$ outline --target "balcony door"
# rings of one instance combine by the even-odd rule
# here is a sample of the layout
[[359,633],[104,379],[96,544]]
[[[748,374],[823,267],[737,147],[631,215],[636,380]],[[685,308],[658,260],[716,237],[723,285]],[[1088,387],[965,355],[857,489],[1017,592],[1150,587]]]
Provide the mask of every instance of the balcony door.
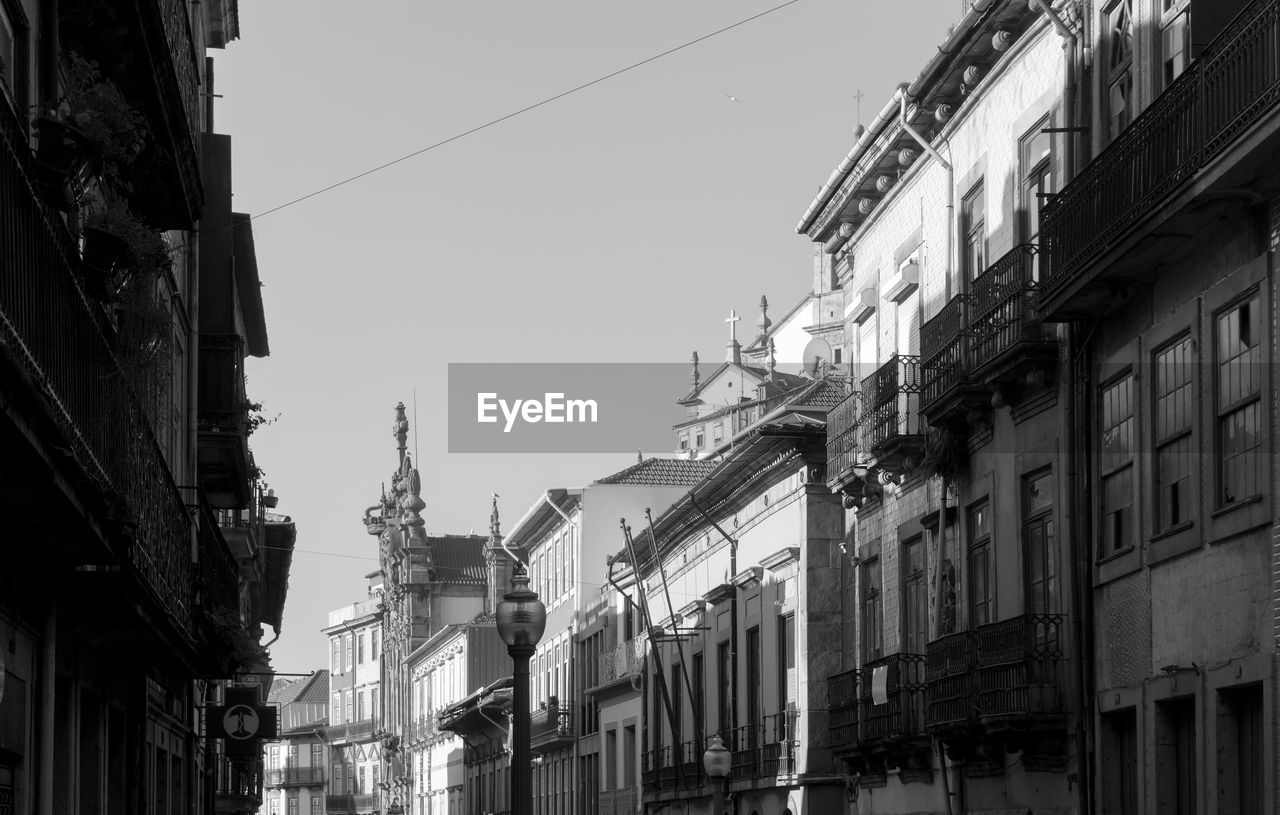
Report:
[[1058,573],[1058,549],[1054,515],[1055,493],[1055,481],[1053,471],[1045,469],[1024,478],[1023,500],[1024,516],[1023,530],[1024,560],[1026,571],[1026,612],[1032,614],[1056,614],[1061,612],[1061,602]]
[[928,622],[927,589],[923,560],[922,536],[918,535],[903,542],[902,547],[902,607],[903,645],[901,652],[908,654],[925,654],[928,638]]

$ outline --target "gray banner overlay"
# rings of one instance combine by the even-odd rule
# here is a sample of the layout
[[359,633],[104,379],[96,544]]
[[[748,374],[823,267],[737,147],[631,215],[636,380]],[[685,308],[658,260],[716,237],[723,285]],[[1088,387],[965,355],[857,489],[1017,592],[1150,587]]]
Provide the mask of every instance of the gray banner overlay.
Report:
[[643,451],[648,454],[670,453],[677,447],[672,426],[685,418],[685,410],[675,401],[691,389],[689,363],[452,363],[448,364],[448,448],[450,453],[610,453]]

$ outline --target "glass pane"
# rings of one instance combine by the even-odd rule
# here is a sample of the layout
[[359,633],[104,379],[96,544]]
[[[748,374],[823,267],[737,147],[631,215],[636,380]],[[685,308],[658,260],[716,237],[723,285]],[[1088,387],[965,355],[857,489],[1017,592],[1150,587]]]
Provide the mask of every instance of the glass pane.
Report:
[[1050,508],[1053,506],[1054,477],[1052,472],[1048,472],[1032,477],[1027,483],[1027,514]]

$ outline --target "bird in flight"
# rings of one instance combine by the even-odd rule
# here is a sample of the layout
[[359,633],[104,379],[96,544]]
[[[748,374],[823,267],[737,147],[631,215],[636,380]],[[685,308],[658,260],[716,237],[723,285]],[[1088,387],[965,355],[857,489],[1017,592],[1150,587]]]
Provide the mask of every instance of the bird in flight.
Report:
[[739,103],[742,101],[731,94],[725,94],[730,101]]

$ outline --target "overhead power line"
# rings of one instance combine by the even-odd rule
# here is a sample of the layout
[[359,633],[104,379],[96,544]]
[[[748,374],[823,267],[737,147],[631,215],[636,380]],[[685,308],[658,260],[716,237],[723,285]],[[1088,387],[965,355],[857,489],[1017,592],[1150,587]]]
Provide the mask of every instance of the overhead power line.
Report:
[[336,182],[271,208],[252,216],[251,220],[257,220],[401,163],[479,132],[511,119],[599,84],[778,11],[802,1],[788,0],[783,3],[622,68],[509,113]]

